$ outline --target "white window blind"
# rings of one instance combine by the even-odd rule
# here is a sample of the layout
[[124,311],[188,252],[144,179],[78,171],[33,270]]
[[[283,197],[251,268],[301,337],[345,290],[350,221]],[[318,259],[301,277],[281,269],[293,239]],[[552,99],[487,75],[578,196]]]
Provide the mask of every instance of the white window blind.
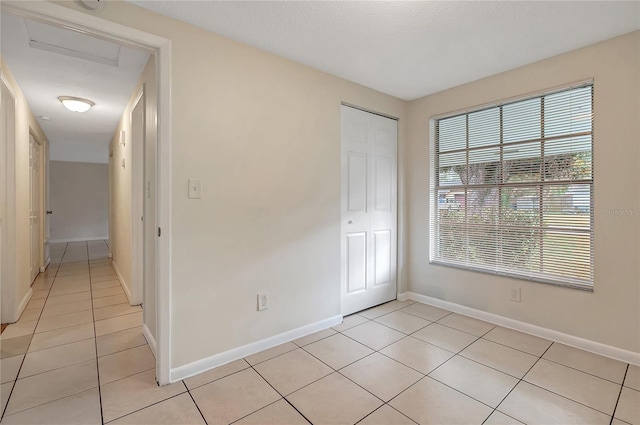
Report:
[[430,262],[485,272],[588,289],[593,288],[593,168],[592,153],[593,121],[593,84],[589,83],[568,89],[434,120],[431,163],[432,169]]

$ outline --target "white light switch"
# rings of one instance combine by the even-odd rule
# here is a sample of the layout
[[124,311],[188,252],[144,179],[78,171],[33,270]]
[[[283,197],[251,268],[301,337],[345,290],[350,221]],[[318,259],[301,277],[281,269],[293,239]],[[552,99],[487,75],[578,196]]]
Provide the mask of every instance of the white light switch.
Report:
[[189,179],[188,181],[189,185],[188,196],[191,199],[201,199],[201,180],[199,179]]

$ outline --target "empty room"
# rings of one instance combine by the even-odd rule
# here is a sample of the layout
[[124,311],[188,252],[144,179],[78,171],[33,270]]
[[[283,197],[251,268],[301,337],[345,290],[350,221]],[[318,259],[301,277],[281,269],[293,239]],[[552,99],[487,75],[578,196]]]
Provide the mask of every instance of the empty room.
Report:
[[640,424],[640,1],[511,1],[129,1],[111,0],[1,1],[0,182],[1,424]]

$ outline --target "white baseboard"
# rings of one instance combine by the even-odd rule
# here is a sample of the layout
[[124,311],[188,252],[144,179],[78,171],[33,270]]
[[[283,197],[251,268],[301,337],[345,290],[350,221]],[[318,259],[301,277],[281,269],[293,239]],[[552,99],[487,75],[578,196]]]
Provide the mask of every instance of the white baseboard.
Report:
[[404,300],[409,299],[452,311],[460,314],[519,331],[567,345],[627,363],[635,364],[640,366],[640,353],[627,350],[608,345],[550,329],[491,313],[454,303],[423,295],[411,292],[405,292],[397,296],[398,300]]
[[117,276],[128,300],[130,305],[135,305],[131,303],[131,295],[130,290],[119,269],[115,260],[112,260],[111,264]]
[[49,265],[51,261],[51,259],[49,256],[45,261],[44,265],[42,267],[41,266],[39,271],[42,273],[44,273]]
[[409,295],[407,295],[411,292],[406,292],[402,293],[398,293],[397,296],[397,300],[400,301],[404,301],[410,299]]
[[144,336],[154,356],[157,357],[156,354],[156,347],[157,347],[155,338],[154,338],[146,324],[143,324],[142,329],[143,336]]
[[12,322],[16,322],[20,317],[22,313],[25,309],[33,294],[33,290],[34,289],[30,288],[29,289],[21,301],[19,305],[16,313],[15,320]]
[[61,243],[76,242],[91,241],[104,240],[108,239],[108,236],[101,236],[99,237],[87,237],[71,238],[67,238],[51,239],[50,238],[49,243]]
[[339,315],[282,333],[239,347],[181,366],[171,369],[170,374],[170,382],[172,383],[198,374],[233,361],[238,360],[264,350],[305,336],[328,328],[342,322],[343,316]]

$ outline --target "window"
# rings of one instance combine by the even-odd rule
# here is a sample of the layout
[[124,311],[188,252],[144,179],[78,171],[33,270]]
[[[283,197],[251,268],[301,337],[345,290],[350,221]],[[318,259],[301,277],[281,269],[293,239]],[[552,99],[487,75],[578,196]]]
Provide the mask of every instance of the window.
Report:
[[593,163],[592,159],[593,85],[589,83],[563,90],[433,120],[433,128],[431,164],[432,168],[430,259],[432,263],[587,289],[593,288]]

